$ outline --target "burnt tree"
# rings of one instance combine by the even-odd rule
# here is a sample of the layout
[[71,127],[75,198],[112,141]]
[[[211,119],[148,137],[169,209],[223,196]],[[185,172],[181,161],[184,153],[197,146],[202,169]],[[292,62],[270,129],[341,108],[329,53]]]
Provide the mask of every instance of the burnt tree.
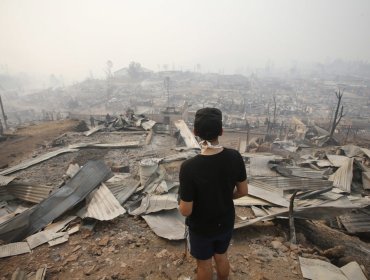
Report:
[[334,112],[334,117],[332,121],[330,133],[330,138],[332,138],[336,128],[344,115],[343,110],[344,110],[344,106],[340,103],[342,103],[343,91],[338,90],[338,92],[335,92],[337,99],[337,103],[335,113]]

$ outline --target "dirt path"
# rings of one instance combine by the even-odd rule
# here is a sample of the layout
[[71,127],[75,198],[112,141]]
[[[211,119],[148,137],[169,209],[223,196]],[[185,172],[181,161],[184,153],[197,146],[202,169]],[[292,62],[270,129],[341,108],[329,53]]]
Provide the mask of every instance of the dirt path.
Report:
[[64,133],[71,130],[78,122],[74,120],[63,120],[61,121],[46,122],[30,126],[19,128],[14,134],[10,135],[6,141],[0,142],[0,168],[13,165],[25,159],[30,158],[35,150],[46,145],[50,141]]

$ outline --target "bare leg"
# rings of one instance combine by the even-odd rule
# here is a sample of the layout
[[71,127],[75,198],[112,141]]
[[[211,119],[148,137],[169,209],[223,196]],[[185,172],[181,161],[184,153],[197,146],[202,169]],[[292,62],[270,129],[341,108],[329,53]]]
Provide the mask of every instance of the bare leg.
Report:
[[223,253],[225,254],[215,254],[214,257],[216,265],[217,274],[218,280],[227,280],[229,276],[230,266],[227,255],[227,252]]
[[197,260],[197,280],[212,280],[212,258],[211,258],[207,260]]

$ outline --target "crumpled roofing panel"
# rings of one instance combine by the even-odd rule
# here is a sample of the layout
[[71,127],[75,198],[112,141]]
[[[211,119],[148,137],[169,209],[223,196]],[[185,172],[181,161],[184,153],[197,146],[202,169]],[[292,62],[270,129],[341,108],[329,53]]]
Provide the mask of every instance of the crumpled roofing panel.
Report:
[[341,189],[346,192],[349,193],[351,192],[351,187],[353,175],[353,163],[354,159],[352,158],[347,158],[347,160],[346,164],[342,165],[336,172],[329,177],[329,180],[333,181],[333,186],[334,186]]
[[0,225],[0,240],[10,242],[19,241],[41,229],[82,200],[103,181],[107,179],[111,174],[110,168],[106,166],[103,161],[90,161],[84,165],[74,177],[66,184],[40,203]]
[[174,209],[167,211],[163,211],[156,213],[145,215],[142,216],[149,226],[155,233],[157,235],[164,238],[171,240],[178,240],[185,239],[185,218],[179,213],[178,209]]
[[87,217],[96,219],[102,221],[111,220],[125,213],[126,211],[120,204],[105,184],[101,184],[101,186],[92,192],[87,198],[87,204],[85,208],[80,212],[81,218],[87,218]]

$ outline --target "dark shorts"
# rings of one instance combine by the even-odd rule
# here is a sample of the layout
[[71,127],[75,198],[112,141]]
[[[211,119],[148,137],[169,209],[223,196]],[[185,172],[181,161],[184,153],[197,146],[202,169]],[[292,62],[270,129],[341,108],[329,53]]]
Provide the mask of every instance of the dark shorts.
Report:
[[214,254],[224,254],[227,250],[229,246],[232,235],[232,230],[228,231],[224,233],[209,237],[200,236],[189,230],[188,239],[188,243],[190,254],[195,258],[201,260],[206,260],[212,258]]

